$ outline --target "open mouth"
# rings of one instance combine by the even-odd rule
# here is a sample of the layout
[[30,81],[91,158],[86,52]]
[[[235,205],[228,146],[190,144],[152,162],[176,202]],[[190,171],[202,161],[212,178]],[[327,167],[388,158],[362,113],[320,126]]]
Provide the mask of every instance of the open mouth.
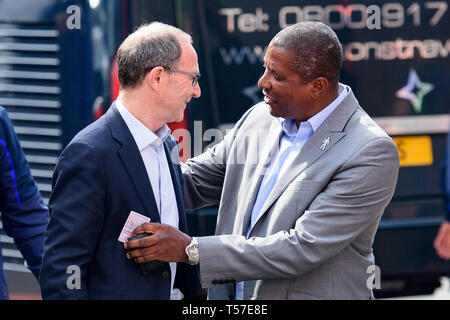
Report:
[[265,89],[263,89],[262,92],[264,96],[264,101],[267,103],[274,103],[276,102],[275,99],[274,99],[269,95],[267,93]]
[[275,101],[271,96],[268,95],[264,92],[263,91],[264,97],[264,102],[267,104],[271,104],[276,103],[276,99]]

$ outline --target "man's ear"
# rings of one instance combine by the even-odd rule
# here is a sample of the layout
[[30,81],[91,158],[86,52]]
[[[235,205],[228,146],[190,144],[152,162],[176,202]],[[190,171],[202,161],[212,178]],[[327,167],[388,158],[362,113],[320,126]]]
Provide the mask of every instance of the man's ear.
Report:
[[312,85],[311,92],[313,98],[316,99],[320,97],[326,93],[328,89],[329,84],[328,80],[324,77],[320,77],[322,76],[316,78],[312,81]]
[[164,75],[164,68],[161,66],[159,66],[152,69],[152,70],[148,72],[145,78],[149,86],[155,89],[161,85]]

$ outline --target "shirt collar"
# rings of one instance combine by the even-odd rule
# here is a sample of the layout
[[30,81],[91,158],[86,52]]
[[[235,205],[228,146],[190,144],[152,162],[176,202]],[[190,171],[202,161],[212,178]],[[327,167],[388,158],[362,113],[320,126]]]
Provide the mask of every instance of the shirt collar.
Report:
[[[338,88],[338,92],[339,94],[337,98],[331,102],[328,106],[323,109],[318,113],[306,121],[312,129],[313,133],[317,131],[318,129],[329,116],[347,96],[350,91],[348,86],[343,84],[339,83]],[[284,132],[288,136],[296,136],[302,128],[302,125],[304,122],[301,123],[299,128],[297,128],[296,121],[293,119],[279,118],[282,127]]]
[[169,127],[165,124],[159,129],[154,133],[140,121],[130,112],[128,110],[120,100],[121,99],[116,99],[116,106],[120,114],[124,120],[134,139],[140,152],[147,146],[155,144],[156,145],[164,142],[171,132]]

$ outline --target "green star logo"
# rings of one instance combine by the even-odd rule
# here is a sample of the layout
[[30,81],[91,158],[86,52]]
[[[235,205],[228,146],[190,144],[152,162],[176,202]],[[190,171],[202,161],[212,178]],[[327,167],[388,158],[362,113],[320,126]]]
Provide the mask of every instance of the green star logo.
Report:
[[434,85],[430,83],[422,82],[419,78],[415,70],[411,69],[409,73],[407,84],[396,92],[396,97],[409,100],[413,106],[414,110],[418,113],[422,113],[422,104],[424,96],[434,89]]

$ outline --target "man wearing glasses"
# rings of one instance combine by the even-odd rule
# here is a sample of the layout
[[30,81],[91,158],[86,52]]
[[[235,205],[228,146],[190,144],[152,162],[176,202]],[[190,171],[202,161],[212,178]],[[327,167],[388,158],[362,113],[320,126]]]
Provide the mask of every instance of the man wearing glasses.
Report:
[[44,255],[40,279],[43,299],[195,299],[198,280],[195,267],[180,263],[156,263],[145,269],[127,258],[123,242],[126,238],[127,223],[141,223],[137,218],[167,224],[187,233],[180,166],[172,162],[173,156],[178,156],[177,145],[165,123],[182,120],[187,103],[201,94],[198,82],[200,77],[197,56],[190,36],[177,28],[160,23],[152,23],[141,27],[123,42],[117,52],[118,73],[121,89],[118,98],[104,116],[80,132],[71,142],[62,153],[54,173],[53,190],[49,203],[51,219],[46,233]]
[[228,133],[222,141],[195,158],[189,159],[183,167],[186,208],[193,209],[219,204],[215,236],[189,237],[172,227],[163,224],[145,223],[133,233],[152,232],[152,236],[126,242],[127,254],[130,260],[143,263],[150,261],[181,261],[199,265],[202,286],[209,289],[209,299],[374,299],[370,275],[376,267],[372,246],[381,216],[395,190],[399,167],[398,151],[392,140],[365,112],[359,104],[350,87],[339,82],[343,54],[340,42],[333,30],[321,22],[304,21],[285,28],[274,37],[267,48],[264,59],[264,73],[258,83],[264,95],[264,101],[249,109]]

